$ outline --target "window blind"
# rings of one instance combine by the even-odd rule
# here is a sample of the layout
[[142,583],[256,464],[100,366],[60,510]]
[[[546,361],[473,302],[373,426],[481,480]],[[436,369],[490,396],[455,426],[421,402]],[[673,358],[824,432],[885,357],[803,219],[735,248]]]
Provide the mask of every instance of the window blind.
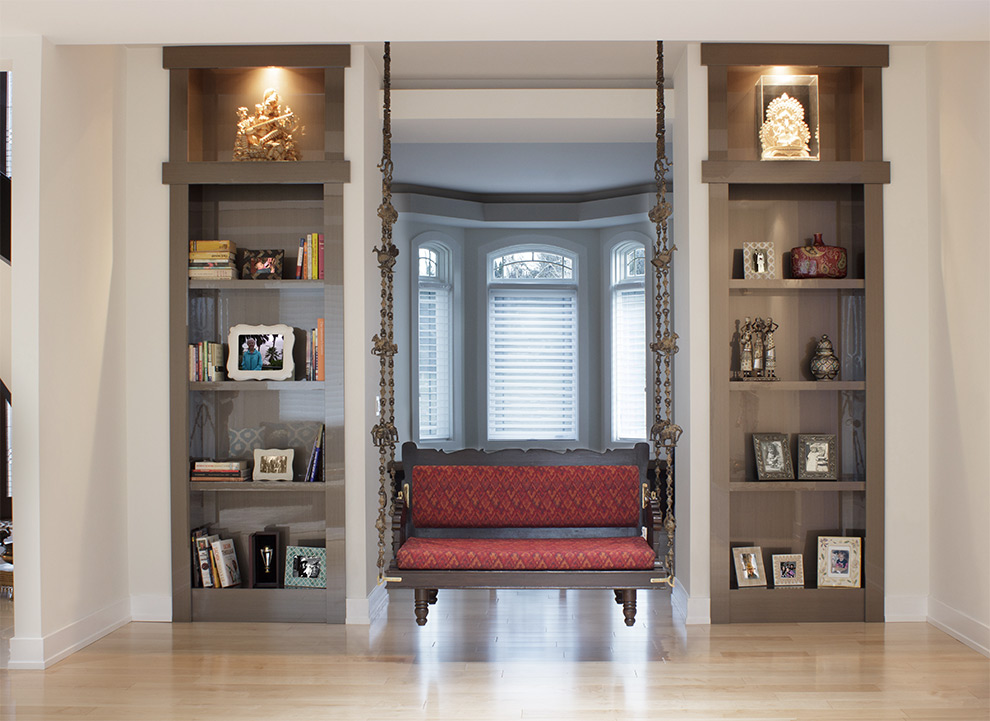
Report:
[[443,286],[428,286],[420,284],[419,293],[418,351],[419,395],[419,437],[423,439],[450,439],[452,432],[452,415],[451,288]]
[[577,292],[574,288],[547,290],[506,290],[495,288],[489,291],[488,332],[488,438],[494,440],[577,439],[578,429],[578,354]]
[[642,285],[612,288],[612,429],[613,440],[637,440],[646,438],[646,400],[647,396],[646,379],[646,342],[645,291]]

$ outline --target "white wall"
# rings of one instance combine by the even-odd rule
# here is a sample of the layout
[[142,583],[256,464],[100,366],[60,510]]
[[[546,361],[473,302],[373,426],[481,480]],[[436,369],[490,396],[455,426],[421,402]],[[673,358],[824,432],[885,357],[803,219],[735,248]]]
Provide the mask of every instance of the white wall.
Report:
[[[930,323],[927,335],[911,344],[914,358],[921,342],[927,342],[931,377],[929,401],[932,421],[929,433],[930,473],[929,501],[931,506],[929,619],[936,625],[990,656],[990,487],[988,457],[990,445],[990,379],[986,366],[990,355],[990,294],[988,280],[988,239],[990,235],[990,125],[990,91],[987,80],[990,54],[989,43],[934,44],[929,50],[928,79],[929,136],[930,189],[929,208]],[[915,445],[905,439],[900,447],[907,449]]]
[[[926,114],[901,110],[917,106],[917,98],[925,96],[925,45],[891,46],[889,67],[883,70],[883,129],[884,159],[891,163],[891,183],[884,188],[884,208],[885,480],[885,616],[888,621],[923,621],[927,615],[928,578],[929,554],[928,544],[904,542],[908,539],[927,539],[929,532],[929,515],[927,505],[918,501],[926,497],[929,481],[927,472],[929,453],[928,445],[907,440],[927,437],[930,424],[927,388],[930,365],[926,354],[919,351],[920,340],[929,323],[928,254],[928,157],[917,149],[928,131]],[[903,392],[912,387],[916,392]]]
[[678,333],[679,352],[674,359],[674,421],[684,429],[678,448],[675,468],[677,537],[675,569],[678,584],[673,593],[675,609],[689,623],[710,623],[710,441],[710,338],[709,218],[708,187],[701,181],[701,163],[708,155],[707,111],[708,85],[707,70],[700,64],[700,45],[690,43],[673,73],[679,119],[673,138],[674,210],[677,231],[674,235],[673,285],[674,331]]
[[[379,333],[380,272],[371,249],[381,245],[381,226],[376,214],[381,195],[381,177],[374,169],[382,147],[379,101],[380,80],[371,53],[379,54],[381,46],[352,45],[351,66],[345,72],[345,155],[350,161],[351,182],[344,185],[344,238],[345,320],[344,335],[345,417],[345,497],[346,619],[348,623],[367,623],[375,613],[377,576],[378,534],[375,525],[379,509],[378,451],[370,443],[370,431],[375,422],[375,397],[379,390],[379,360],[370,353],[372,335]],[[386,530],[392,523],[386,518]]]
[[115,116],[120,131],[115,134],[120,152],[114,170],[115,247],[126,271],[125,356],[129,359],[126,382],[127,464],[127,505],[131,615],[134,620],[171,620],[170,538],[169,399],[168,374],[168,286],[169,190],[161,181],[162,162],[168,157],[168,73],[162,66],[161,48],[146,48],[127,48],[117,82],[120,92]]
[[[18,562],[41,569],[38,579],[18,587],[11,667],[47,665],[129,619],[128,561],[125,453],[127,422],[125,412],[126,364],[124,338],[125,265],[121,245],[115,244],[113,186],[115,81],[123,51],[110,48],[57,46],[28,40],[23,56],[36,70],[18,74],[20,83],[13,126],[22,144],[14,148],[14,172],[25,178],[24,187],[15,186],[15,207],[31,215],[17,222],[19,246],[27,251],[14,257],[14,296],[19,304],[12,329],[15,412],[15,499],[20,539]],[[40,129],[40,136],[18,132],[29,125]],[[37,178],[25,167],[36,164]]]

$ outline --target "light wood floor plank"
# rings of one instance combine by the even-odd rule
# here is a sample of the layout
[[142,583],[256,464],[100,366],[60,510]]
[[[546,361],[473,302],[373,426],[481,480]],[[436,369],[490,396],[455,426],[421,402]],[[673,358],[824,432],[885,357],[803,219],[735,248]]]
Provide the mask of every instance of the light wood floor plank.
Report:
[[262,721],[460,719],[487,721],[698,719],[860,721],[990,719],[990,661],[927,624],[796,624],[687,627],[672,620],[668,595],[641,593],[637,625],[627,629],[610,592],[506,591],[442,592],[425,628],[415,626],[411,593],[394,592],[387,618],[368,627],[295,624],[129,624],[45,671],[0,671],[0,719],[77,719],[81,721]]

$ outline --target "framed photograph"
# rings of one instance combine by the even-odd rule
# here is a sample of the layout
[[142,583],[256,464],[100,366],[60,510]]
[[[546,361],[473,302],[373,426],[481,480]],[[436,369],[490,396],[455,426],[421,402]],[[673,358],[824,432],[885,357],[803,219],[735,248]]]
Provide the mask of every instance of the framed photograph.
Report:
[[772,554],[772,568],[774,587],[804,587],[803,555],[799,554]]
[[855,537],[821,536],[818,540],[818,587],[859,588],[861,584],[861,538]]
[[288,546],[286,550],[284,585],[290,587],[326,588],[326,549],[321,547],[295,546]]
[[804,480],[837,480],[837,439],[836,435],[818,434],[798,434],[798,478]]
[[240,279],[281,279],[283,266],[284,250],[270,249],[272,250],[239,250],[238,265]]
[[759,279],[768,280],[777,278],[777,272],[773,241],[743,242],[743,263],[744,279]]
[[788,434],[768,433],[766,434],[753,434],[754,447],[759,480],[793,480],[794,476],[790,451]]
[[291,481],[293,477],[293,471],[294,449],[259,449],[254,449],[254,465],[252,477],[254,481]]
[[227,377],[232,380],[290,380],[294,378],[294,364],[293,357],[294,335],[293,328],[287,325],[256,325],[241,324],[230,327],[228,338]]
[[757,586],[766,587],[767,583],[761,547],[737,547],[732,549],[737,584],[739,588]]

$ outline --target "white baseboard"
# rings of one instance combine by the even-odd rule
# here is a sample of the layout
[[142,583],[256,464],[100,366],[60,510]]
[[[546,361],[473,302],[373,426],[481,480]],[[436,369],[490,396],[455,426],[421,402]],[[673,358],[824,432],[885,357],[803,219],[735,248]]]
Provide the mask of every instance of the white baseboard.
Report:
[[151,622],[170,622],[172,618],[172,597],[167,595],[143,595],[141,596],[131,596],[130,616],[132,621]]
[[955,609],[934,598],[928,597],[928,622],[936,627],[987,657],[990,657],[990,626]]
[[345,623],[349,625],[368,625],[386,612],[388,604],[388,596],[385,584],[383,583],[375,586],[366,598],[346,599],[346,612]]
[[928,596],[902,595],[900,596],[886,596],[884,600],[884,622],[924,622],[928,620]]
[[77,651],[130,622],[131,599],[125,598],[107,607],[41,638],[20,638],[15,636],[10,642],[10,658],[8,664],[8,669],[39,670],[47,668]]
[[710,598],[699,598],[689,596],[680,581],[675,576],[675,584],[671,594],[671,603],[675,616],[687,625],[710,625]]

